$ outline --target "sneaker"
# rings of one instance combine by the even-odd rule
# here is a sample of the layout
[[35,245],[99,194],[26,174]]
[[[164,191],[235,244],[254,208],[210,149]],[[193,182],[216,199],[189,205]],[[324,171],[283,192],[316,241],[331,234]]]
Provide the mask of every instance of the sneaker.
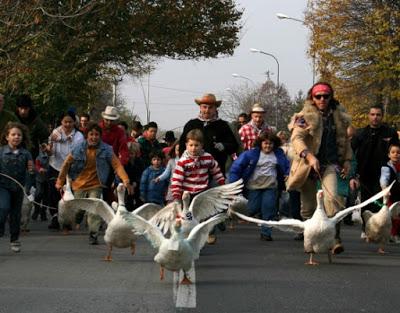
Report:
[[389,242],[392,243],[396,243],[396,244],[400,243],[400,239],[399,236],[390,236]]
[[272,237],[270,235],[260,234],[260,240],[263,241],[273,241]]
[[21,251],[21,243],[19,241],[15,241],[10,243],[10,247],[13,252],[17,253]]
[[215,244],[217,239],[215,235],[211,234],[209,235],[208,236],[207,242],[210,246],[211,245]]
[[98,245],[98,241],[97,236],[95,233],[90,233],[89,236],[89,244],[92,245]]
[[344,248],[342,244],[340,243],[336,243],[334,247],[332,249],[332,254],[335,254],[336,255],[341,253],[344,252]]
[[362,231],[360,238],[365,240],[366,238],[367,240],[367,237],[364,231]]

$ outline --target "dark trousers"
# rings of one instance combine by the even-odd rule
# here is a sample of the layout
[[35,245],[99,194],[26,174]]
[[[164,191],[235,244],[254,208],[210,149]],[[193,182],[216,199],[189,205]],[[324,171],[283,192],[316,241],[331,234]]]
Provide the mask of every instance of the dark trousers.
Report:
[[302,220],[301,213],[300,215],[301,207],[301,195],[299,191],[294,190],[290,190],[289,193],[289,197],[290,207],[291,217],[295,219]]
[[23,190],[11,190],[1,187],[0,188],[0,237],[4,235],[5,229],[5,223],[8,215],[9,217],[10,239],[11,242],[15,241],[19,239],[21,219],[21,210],[23,199]]
[[59,172],[50,166],[49,165],[48,176],[48,182],[49,202],[49,206],[53,208],[54,209],[49,209],[51,215],[54,216],[58,211],[58,202],[59,202],[61,198],[61,194],[60,193],[55,187],[56,180],[59,174]]

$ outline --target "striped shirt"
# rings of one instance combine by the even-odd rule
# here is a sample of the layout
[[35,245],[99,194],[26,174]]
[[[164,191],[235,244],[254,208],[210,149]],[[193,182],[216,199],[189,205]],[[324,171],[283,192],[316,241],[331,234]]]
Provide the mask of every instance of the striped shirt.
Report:
[[209,176],[211,175],[218,184],[222,186],[225,182],[225,179],[217,163],[211,154],[204,152],[197,156],[190,156],[186,150],[177,163],[171,179],[171,190],[174,199],[181,199],[183,191],[188,191],[192,194],[196,194],[207,189],[209,184]]

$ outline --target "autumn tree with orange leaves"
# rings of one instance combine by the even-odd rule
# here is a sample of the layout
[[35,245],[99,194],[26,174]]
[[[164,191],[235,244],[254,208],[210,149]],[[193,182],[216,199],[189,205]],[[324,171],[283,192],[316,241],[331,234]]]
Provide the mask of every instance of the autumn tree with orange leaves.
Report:
[[352,115],[354,124],[359,127],[366,123],[366,113],[372,104],[383,104],[386,112],[386,121],[390,123],[400,122],[400,1],[396,0],[310,0],[306,13],[306,24],[311,30],[311,38],[309,54],[315,57],[318,71],[321,79],[332,83],[335,88],[336,95]]

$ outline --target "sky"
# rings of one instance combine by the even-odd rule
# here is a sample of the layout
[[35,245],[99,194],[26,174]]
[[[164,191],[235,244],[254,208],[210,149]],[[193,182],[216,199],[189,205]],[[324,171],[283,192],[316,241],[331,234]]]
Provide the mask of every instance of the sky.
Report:
[[[233,89],[247,84],[251,87],[252,81],[256,84],[260,84],[266,80],[266,71],[271,73],[270,77],[275,83],[277,79],[277,62],[271,57],[263,54],[250,52],[250,48],[255,48],[274,55],[278,60],[280,67],[280,83],[286,86],[292,99],[301,89],[305,92],[311,87],[313,78],[312,71],[312,62],[306,54],[309,37],[309,29],[299,22],[291,20],[281,20],[276,17],[276,13],[282,13],[294,18],[303,19],[307,0],[236,0],[238,8],[245,9],[241,20],[243,28],[239,36],[240,43],[232,56],[198,61],[164,59],[159,61],[156,68],[150,75],[142,78],[143,90],[138,79],[125,78],[117,87],[118,96],[124,99],[127,107],[140,117],[142,124],[147,124],[145,99],[143,93],[149,94],[149,100],[150,121],[156,121],[160,130],[171,130],[181,128],[189,120],[198,116],[199,110],[194,100],[209,92],[216,94],[217,98],[222,100],[229,98],[227,88]],[[247,78],[233,78],[233,72]]]

